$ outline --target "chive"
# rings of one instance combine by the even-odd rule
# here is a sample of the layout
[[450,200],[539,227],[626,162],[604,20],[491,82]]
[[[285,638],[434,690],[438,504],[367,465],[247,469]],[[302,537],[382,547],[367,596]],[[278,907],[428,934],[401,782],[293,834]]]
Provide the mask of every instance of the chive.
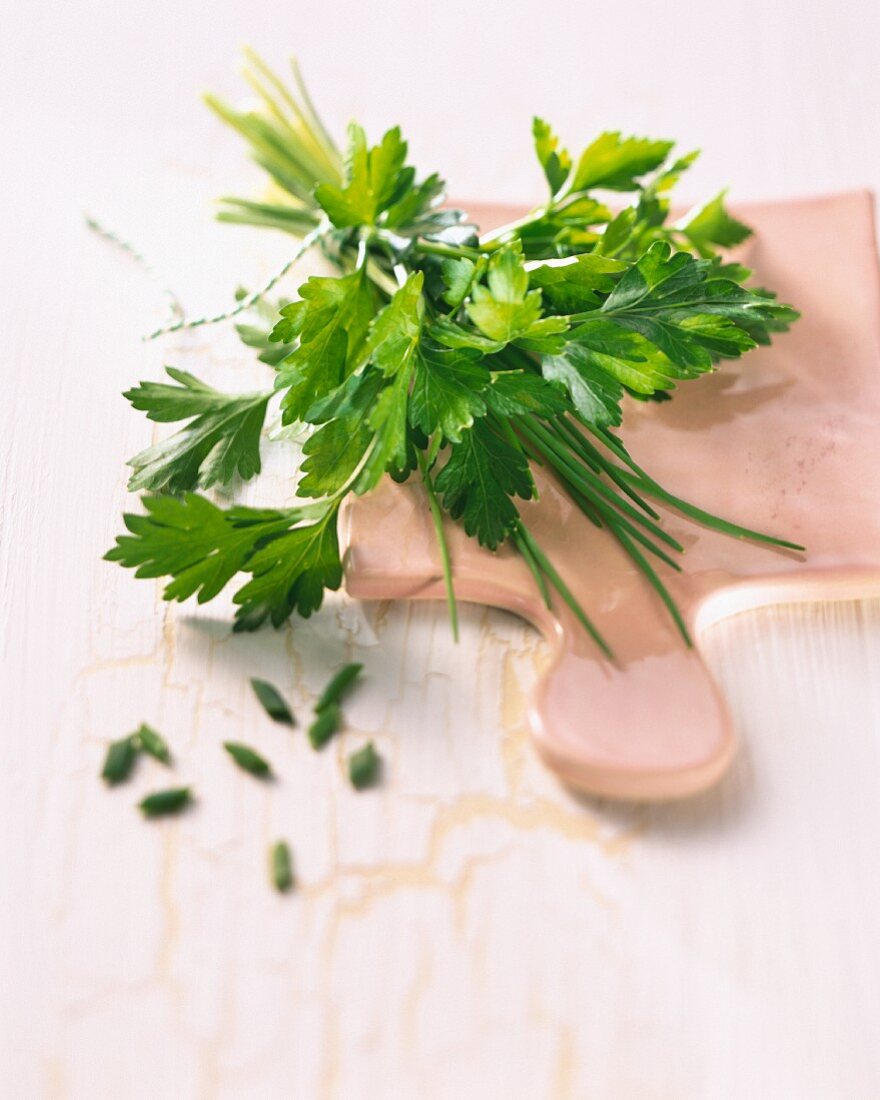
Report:
[[168,745],[164,738],[155,730],[147,724],[141,724],[137,731],[132,735],[132,739],[135,743],[137,748],[145,752],[164,764],[170,764],[171,758]]
[[271,775],[271,768],[268,762],[259,754],[248,746],[241,743],[227,741],[222,745],[238,766],[253,775],[259,777],[266,777]]
[[348,688],[360,673],[363,667],[361,663],[351,663],[344,666],[328,683],[315,706],[315,711],[320,712],[330,706],[338,703]]
[[250,682],[254,692],[267,713],[274,721],[291,725],[295,725],[295,719],[288,705],[275,687],[266,681],[252,677]]
[[282,893],[287,892],[293,885],[294,881],[290,848],[285,841],[279,840],[270,848],[270,872],[272,882],[276,890]]
[[308,738],[313,748],[317,750],[323,747],[339,729],[342,719],[341,709],[335,703],[331,703],[320,710],[308,731]]
[[378,777],[381,763],[381,759],[372,742],[369,742],[349,757],[348,764],[349,777],[352,785],[356,790],[361,790],[374,784]]
[[145,797],[138,805],[145,817],[152,818],[178,813],[187,807],[192,801],[191,787],[182,787],[156,792]]
[[110,785],[114,785],[126,780],[129,776],[138,754],[138,747],[135,742],[134,734],[110,743],[107,750],[101,776]]

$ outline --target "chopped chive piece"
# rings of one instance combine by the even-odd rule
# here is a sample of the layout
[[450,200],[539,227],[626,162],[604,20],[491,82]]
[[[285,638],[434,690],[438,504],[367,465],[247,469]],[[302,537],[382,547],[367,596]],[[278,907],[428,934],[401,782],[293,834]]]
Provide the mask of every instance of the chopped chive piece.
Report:
[[268,714],[274,721],[291,725],[295,724],[295,719],[288,705],[275,687],[266,681],[252,677],[250,682],[256,696]]
[[320,749],[329,741],[338,730],[341,724],[342,716],[340,708],[334,702],[324,706],[308,730],[308,737],[313,749]]
[[381,759],[372,742],[368,743],[351,755],[348,762],[349,777],[352,785],[358,791],[374,784],[378,777],[381,763]]
[[165,764],[170,764],[171,758],[168,745],[164,738],[155,730],[146,724],[141,724],[137,731],[131,736],[138,748]]
[[149,818],[153,818],[178,813],[187,807],[192,802],[191,787],[182,787],[156,792],[145,797],[138,805],[145,816]]
[[332,705],[338,703],[348,688],[359,675],[363,666],[359,663],[351,663],[344,666],[328,683],[315,706],[315,711],[319,712]]
[[130,774],[138,754],[138,747],[134,739],[134,734],[110,743],[107,750],[101,776],[110,785],[115,785],[127,779]]
[[286,842],[282,840],[275,843],[270,850],[270,870],[272,882],[276,890],[282,893],[287,892],[292,886],[294,881],[290,848]]
[[268,762],[258,753],[244,744],[230,741],[222,745],[239,767],[257,777],[266,777],[271,775],[271,768]]

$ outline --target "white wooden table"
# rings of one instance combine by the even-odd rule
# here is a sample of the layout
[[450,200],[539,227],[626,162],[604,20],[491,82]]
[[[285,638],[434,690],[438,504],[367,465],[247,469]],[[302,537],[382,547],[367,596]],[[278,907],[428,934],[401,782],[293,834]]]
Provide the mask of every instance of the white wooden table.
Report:
[[[158,346],[136,340],[159,316],[160,298],[138,270],[82,228],[86,208],[132,238],[170,277],[192,311],[227,303],[237,281],[255,285],[285,257],[287,242],[212,224],[208,199],[256,184],[235,143],[196,103],[204,87],[235,96],[234,47],[248,39],[277,61],[298,50],[316,95],[337,129],[355,112],[372,128],[401,121],[421,165],[445,169],[457,193],[522,202],[539,196],[527,133],[532,112],[548,115],[574,144],[605,126],[676,136],[708,151],[687,186],[692,197],[730,181],[742,199],[880,183],[876,5],[854,1],[818,8],[797,3],[554,5],[303,5],[159,0],[143,7],[85,1],[61,7],[37,2],[8,16],[0,60],[4,110],[0,570],[0,728],[0,1097],[21,1098],[597,1098],[869,1098],[880,1092],[880,884],[880,602],[764,610],[714,627],[710,648],[746,747],[719,790],[694,802],[649,809],[584,801],[562,790],[534,757],[523,730],[523,700],[543,656],[535,633],[507,614],[465,608],[461,644],[454,648],[441,606],[361,606],[338,598],[311,621],[243,638],[228,635],[229,604],[168,609],[154,586],[101,561],[126,503],[124,459],[144,445],[150,428],[117,394],[169,362],[244,389],[260,369],[228,332],[207,331]],[[168,777],[146,761],[130,784],[108,793],[97,778],[105,744],[145,719],[172,741],[179,776],[196,784],[199,806],[176,822],[145,824],[132,803]],[[362,659],[368,675],[347,708],[350,730],[322,756],[263,717],[246,684],[254,673],[276,682],[303,712],[337,663]],[[388,762],[382,789],[355,795],[342,772],[346,752],[370,735]],[[267,788],[232,769],[218,745],[227,738],[250,741],[272,758],[282,780]],[[264,852],[277,835],[291,838],[299,887],[283,899],[267,888]],[[288,454],[280,452],[252,499],[283,500]]]

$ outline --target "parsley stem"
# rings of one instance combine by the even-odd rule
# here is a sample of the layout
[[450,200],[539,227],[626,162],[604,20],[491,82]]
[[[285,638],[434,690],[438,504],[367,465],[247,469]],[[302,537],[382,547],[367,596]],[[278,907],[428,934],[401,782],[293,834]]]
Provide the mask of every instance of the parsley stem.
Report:
[[457,603],[453,586],[451,560],[443,522],[443,516],[436,495],[426,459],[422,451],[417,450],[417,458],[431,513],[440,552],[450,620],[454,641],[459,642],[459,632]]
[[413,247],[415,251],[425,254],[429,254],[453,258],[461,258],[480,259],[480,254],[479,250],[464,246],[456,246],[434,241],[429,241],[419,237],[414,243]]
[[551,212],[553,204],[549,203],[543,206],[534,209],[523,216],[494,229],[480,239],[480,251],[491,251],[501,246],[507,239],[533,223],[541,220]]

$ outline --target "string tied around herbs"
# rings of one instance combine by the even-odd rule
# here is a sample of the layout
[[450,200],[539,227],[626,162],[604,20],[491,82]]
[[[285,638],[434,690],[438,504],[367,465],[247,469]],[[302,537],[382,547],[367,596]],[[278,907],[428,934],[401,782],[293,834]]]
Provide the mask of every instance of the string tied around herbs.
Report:
[[234,307],[220,312],[189,319],[176,292],[167,286],[149,261],[136,247],[92,217],[86,214],[85,221],[88,228],[126,254],[157,284],[168,305],[168,320],[141,338],[146,343],[164,335],[220,323],[231,319],[250,309],[263,299],[310,249],[319,243],[329,228],[329,222],[324,220],[303,238],[293,255],[258,289],[240,299]]

